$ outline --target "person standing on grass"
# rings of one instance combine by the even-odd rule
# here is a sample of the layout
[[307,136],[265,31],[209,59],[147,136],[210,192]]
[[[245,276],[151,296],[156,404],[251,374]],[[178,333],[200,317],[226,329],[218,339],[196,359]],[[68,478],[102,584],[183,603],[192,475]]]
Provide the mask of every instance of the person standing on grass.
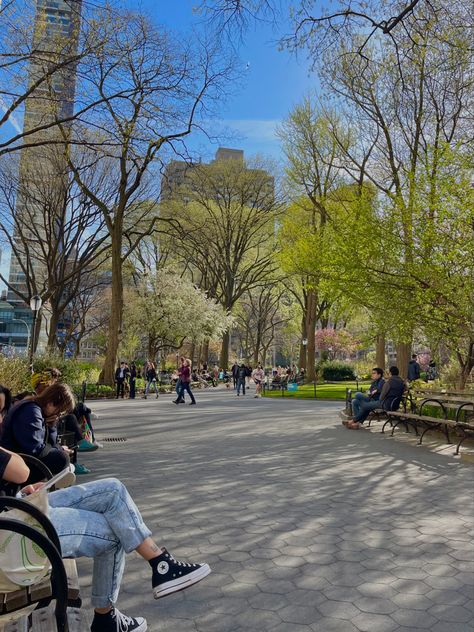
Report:
[[259,362],[256,368],[252,371],[252,378],[256,385],[256,391],[255,398],[260,398],[261,396],[262,385],[265,378],[264,370],[262,366]]
[[187,359],[182,359],[184,360],[181,367],[180,372],[180,380],[181,382],[179,391],[176,400],[172,400],[176,404],[181,403],[181,399],[184,404],[184,392],[186,391],[189,395],[191,399],[190,405],[196,405],[195,399],[190,387],[191,377],[191,360]]

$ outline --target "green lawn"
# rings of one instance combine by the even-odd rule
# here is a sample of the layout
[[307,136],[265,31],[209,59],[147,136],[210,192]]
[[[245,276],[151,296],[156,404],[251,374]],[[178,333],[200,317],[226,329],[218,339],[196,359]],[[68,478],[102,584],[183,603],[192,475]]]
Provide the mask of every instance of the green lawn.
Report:
[[[349,381],[330,384],[321,383],[316,385],[316,399],[326,399],[345,400],[346,388],[352,388],[354,392],[356,389],[356,385],[355,381]],[[297,391],[289,391],[285,390],[283,394],[281,390],[266,391],[264,396],[271,397],[283,397],[294,398],[313,399],[315,390],[313,384],[309,384],[307,385],[299,386]],[[359,387],[366,391],[370,382],[359,382]]]

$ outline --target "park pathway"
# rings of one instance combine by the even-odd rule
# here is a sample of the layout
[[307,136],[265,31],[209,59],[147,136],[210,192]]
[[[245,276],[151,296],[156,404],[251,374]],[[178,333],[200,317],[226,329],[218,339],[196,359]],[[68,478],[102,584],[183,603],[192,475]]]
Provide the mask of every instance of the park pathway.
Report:
[[[206,580],[188,590],[155,602],[151,596],[149,566],[129,555],[118,606],[123,612],[147,618],[150,632],[376,632],[472,632],[474,628],[474,499],[474,465],[372,433],[346,431],[336,416],[340,403],[253,398],[253,394],[238,398],[229,390],[197,391],[198,407],[174,406],[169,395],[149,400],[92,402],[93,409],[101,415],[95,426],[98,437],[127,438],[126,442],[108,443],[97,452],[80,457],[94,472],[80,481],[114,475],[126,483],[157,539],[179,559],[209,562],[214,572]],[[86,559],[78,564],[87,608],[92,564]]]

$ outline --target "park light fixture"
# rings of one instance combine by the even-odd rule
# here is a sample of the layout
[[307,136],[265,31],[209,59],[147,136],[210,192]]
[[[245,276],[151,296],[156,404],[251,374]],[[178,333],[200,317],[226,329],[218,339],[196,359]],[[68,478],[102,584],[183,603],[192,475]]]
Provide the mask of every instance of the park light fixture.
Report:
[[32,311],[34,314],[38,312],[41,309],[42,305],[42,300],[40,296],[38,295],[34,295],[30,300],[30,307]]
[[42,306],[42,298],[38,295],[34,295],[30,300],[30,307],[33,313],[33,318],[32,329],[30,339],[29,361],[31,373],[33,373],[33,358],[35,345],[36,331],[36,321],[38,313]]
[[302,340],[302,344],[305,348],[306,347],[308,342],[307,338],[303,338]]

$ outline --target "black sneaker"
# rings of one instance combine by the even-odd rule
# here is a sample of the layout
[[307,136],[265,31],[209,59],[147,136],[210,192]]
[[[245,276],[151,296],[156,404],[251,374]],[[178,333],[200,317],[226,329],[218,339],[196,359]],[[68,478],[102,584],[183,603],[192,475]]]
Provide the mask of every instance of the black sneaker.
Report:
[[191,586],[206,577],[211,571],[209,564],[196,564],[176,561],[166,549],[162,547],[162,554],[151,562],[153,570],[152,583],[154,598],[158,599],[167,595],[184,589]]
[[127,616],[123,614],[117,609],[113,608],[106,614],[101,614],[95,613],[91,628],[91,632],[145,632],[147,629],[147,622],[143,617],[133,618]]

